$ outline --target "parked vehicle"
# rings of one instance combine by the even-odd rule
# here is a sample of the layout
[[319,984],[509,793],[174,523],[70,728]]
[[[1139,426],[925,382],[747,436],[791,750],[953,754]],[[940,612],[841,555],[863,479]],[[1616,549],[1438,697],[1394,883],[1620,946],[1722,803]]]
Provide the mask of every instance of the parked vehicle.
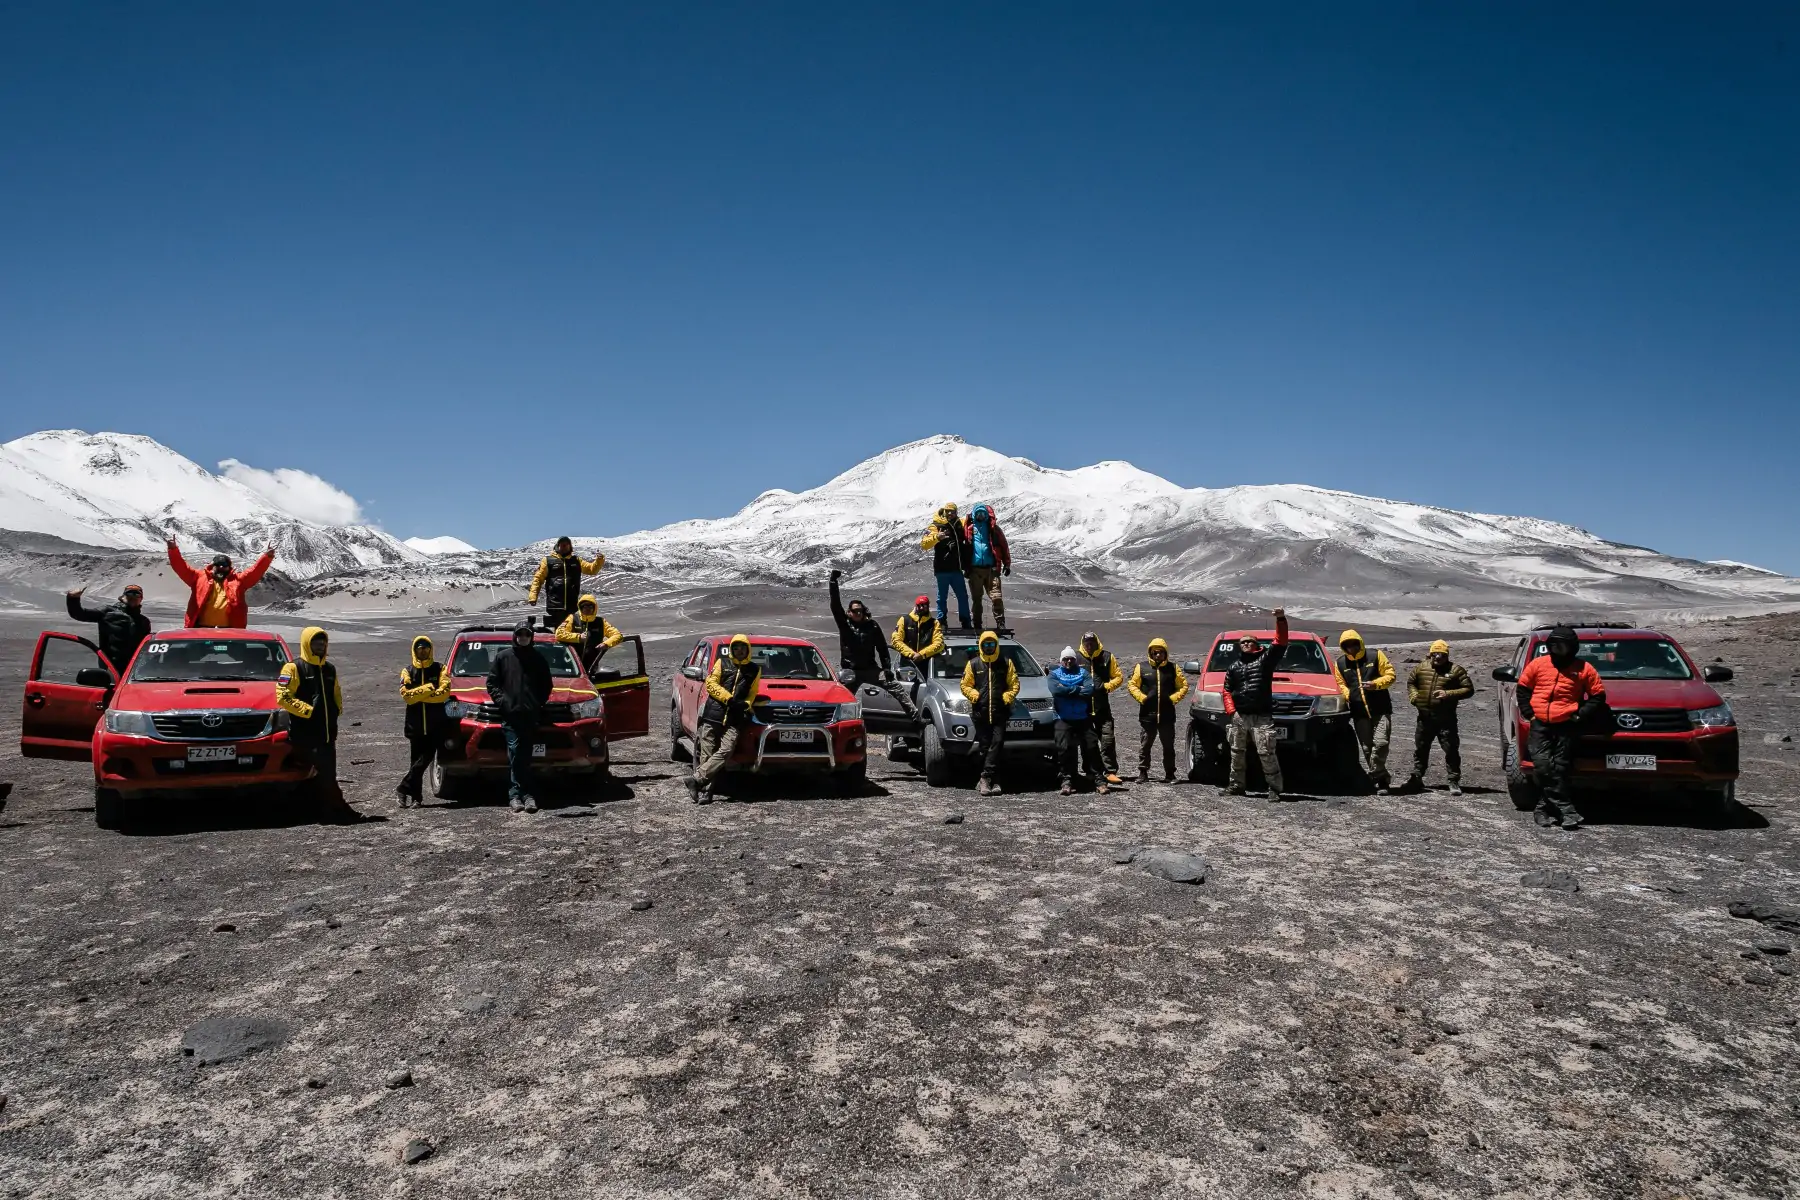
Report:
[[101,828],[116,828],[146,809],[149,801],[182,794],[247,789],[246,794],[263,799],[283,795],[311,776],[312,768],[297,762],[288,741],[289,717],[276,703],[276,681],[291,652],[279,635],[249,629],[177,629],[154,634],[140,645],[121,678],[91,641],[71,634],[44,631],[37,640],[25,689],[20,751],[24,757],[90,761],[94,771],[94,819]]
[[[977,654],[977,633],[946,632],[945,652],[923,662],[929,674],[908,663],[899,669],[899,676],[913,685],[912,699],[924,718],[923,728],[906,720],[895,700],[876,689],[865,688],[862,699],[871,728],[898,730],[890,736],[890,757],[901,761],[916,755],[929,785],[939,788],[960,781],[970,785],[978,772],[973,724],[960,685],[966,663]],[[1055,714],[1045,671],[1029,650],[1009,635],[1000,636],[1000,653],[1012,660],[1020,684],[1002,745],[1002,757],[1008,764],[1053,767]]]
[[[767,702],[754,705],[751,728],[740,739],[729,769],[733,772],[826,774],[844,794],[860,794],[866,779],[867,737],[861,703],[837,678],[816,645],[801,639],[752,635],[750,639],[752,658],[762,671],[758,692]],[[671,760],[691,762],[697,742],[699,716],[706,702],[705,680],[715,661],[728,651],[730,635],[712,635],[698,640],[673,678],[670,700]]]
[[[1604,684],[1610,713],[1579,741],[1573,785],[1579,791],[1689,792],[1723,813],[1735,810],[1740,738],[1730,706],[1712,685],[1732,679],[1731,668],[1715,664],[1698,666],[1675,639],[1653,629],[1598,623],[1576,627],[1579,658],[1594,665]],[[1520,639],[1511,663],[1494,669],[1491,676],[1501,684],[1497,708],[1509,794],[1519,810],[1534,809],[1539,799],[1528,754],[1528,725],[1516,710],[1516,683],[1527,662],[1548,651],[1549,626],[1542,626]]]
[[[1282,768],[1328,774],[1337,786],[1360,790],[1367,787],[1342,683],[1325,640],[1318,634],[1293,630],[1274,680],[1274,725]],[[1273,645],[1274,630],[1230,630],[1217,635],[1204,661],[1191,660],[1181,665],[1192,682],[1187,738],[1190,781],[1222,784],[1228,779],[1230,762],[1229,721],[1224,690],[1225,674],[1239,657],[1238,640],[1255,635],[1265,646]],[[1249,768],[1252,777],[1261,774],[1254,753]]]
[[[550,667],[553,689],[533,745],[533,769],[550,778],[584,783],[597,791],[606,787],[610,777],[609,742],[648,735],[649,681],[644,668],[641,638],[630,636],[607,652],[589,679],[572,647],[555,642],[553,632],[545,629],[534,638],[534,648]],[[462,801],[477,784],[502,785],[507,773],[505,737],[499,715],[490,702],[485,684],[494,656],[510,647],[511,629],[469,627],[456,634],[448,656],[451,695],[445,714],[453,721],[429,776],[434,795],[446,801]]]

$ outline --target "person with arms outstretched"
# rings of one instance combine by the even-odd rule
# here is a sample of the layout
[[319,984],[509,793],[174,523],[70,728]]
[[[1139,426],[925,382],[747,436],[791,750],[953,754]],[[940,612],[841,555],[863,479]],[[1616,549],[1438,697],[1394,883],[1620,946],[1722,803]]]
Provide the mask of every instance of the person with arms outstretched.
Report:
[[68,616],[75,620],[98,625],[96,640],[102,654],[122,678],[139,645],[153,631],[149,620],[142,612],[143,589],[134,583],[126,585],[116,603],[99,610],[88,609],[81,603],[85,588],[71,589],[66,595]]
[[[894,677],[888,643],[883,640],[879,624],[873,619],[863,601],[854,598],[846,608],[841,598],[840,583],[842,571],[834,568],[829,577],[829,602],[840,640],[840,681],[856,696],[865,685],[878,687],[894,698],[910,721],[918,722],[920,714],[910,698],[908,686]],[[941,649],[941,634],[938,640]]]
[[185,561],[176,542],[168,538],[167,551],[169,564],[176,575],[190,590],[184,623],[187,628],[246,628],[248,611],[247,591],[259,583],[273,562],[276,550],[269,546],[250,568],[240,573],[234,571],[231,558],[224,553],[216,554],[204,572],[196,570]]
[[571,538],[564,536],[556,541],[553,554],[542,559],[529,588],[528,603],[536,604],[540,595],[544,598],[546,614],[546,628],[554,630],[577,608],[582,591],[582,576],[596,574],[606,565],[603,553],[590,560],[582,560],[575,554]]

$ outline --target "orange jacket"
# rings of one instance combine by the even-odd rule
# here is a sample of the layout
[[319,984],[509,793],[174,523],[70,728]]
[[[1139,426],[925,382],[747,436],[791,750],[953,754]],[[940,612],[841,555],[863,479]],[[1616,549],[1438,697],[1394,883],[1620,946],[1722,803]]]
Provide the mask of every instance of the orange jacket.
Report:
[[[243,628],[247,626],[248,605],[244,593],[258,583],[272,564],[274,553],[267,550],[248,570],[228,574],[223,584],[227,601],[227,628]],[[186,611],[185,626],[197,629],[215,583],[210,572],[197,570],[186,563],[174,542],[168,543],[168,560],[175,574],[192,589]]]
[[1570,668],[1560,669],[1554,665],[1549,655],[1545,654],[1535,658],[1525,666],[1517,681],[1519,689],[1529,689],[1531,715],[1536,719],[1556,724],[1572,720],[1583,702],[1596,695],[1604,695],[1605,687],[1595,667],[1590,663],[1578,659]]

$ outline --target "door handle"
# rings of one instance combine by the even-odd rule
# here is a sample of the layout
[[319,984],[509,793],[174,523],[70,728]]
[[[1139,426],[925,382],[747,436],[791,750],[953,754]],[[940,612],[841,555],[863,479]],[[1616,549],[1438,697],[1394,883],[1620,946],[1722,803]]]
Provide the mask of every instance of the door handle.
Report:
[[41,694],[33,693],[26,696],[26,704],[36,707],[42,707],[46,702],[46,698]]

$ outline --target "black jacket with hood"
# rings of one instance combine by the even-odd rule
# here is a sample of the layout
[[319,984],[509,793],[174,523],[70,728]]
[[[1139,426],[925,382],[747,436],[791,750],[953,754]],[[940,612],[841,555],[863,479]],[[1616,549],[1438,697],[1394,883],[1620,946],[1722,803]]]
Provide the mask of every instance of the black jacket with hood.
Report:
[[[448,723],[444,705],[450,697],[449,680],[444,665],[434,660],[431,638],[421,635],[414,640],[415,649],[410,663],[400,671],[401,694],[406,706],[403,731],[410,738],[436,734],[442,731]],[[421,643],[426,647],[422,658],[415,648]]]
[[830,580],[830,604],[833,617],[839,631],[841,666],[856,671],[890,670],[891,666],[889,647],[882,634],[880,624],[871,616],[859,623],[850,620],[843,604],[838,580]]
[[[553,690],[553,682],[547,662],[532,646],[521,652],[515,640],[493,659],[486,683],[487,691],[494,706],[505,721],[516,725],[535,726]],[[532,632],[531,625],[520,625],[514,632],[515,639],[520,631]]]
[[1227,669],[1224,684],[1235,712],[1250,716],[1272,715],[1274,677],[1279,668],[1289,640],[1287,623],[1284,617],[1277,620],[1276,639],[1253,658],[1241,658]]
[[151,624],[141,611],[133,612],[120,601],[98,610],[85,608],[79,595],[67,595],[67,610],[71,619],[97,624],[96,642],[102,654],[122,676],[139,645],[151,632]]

